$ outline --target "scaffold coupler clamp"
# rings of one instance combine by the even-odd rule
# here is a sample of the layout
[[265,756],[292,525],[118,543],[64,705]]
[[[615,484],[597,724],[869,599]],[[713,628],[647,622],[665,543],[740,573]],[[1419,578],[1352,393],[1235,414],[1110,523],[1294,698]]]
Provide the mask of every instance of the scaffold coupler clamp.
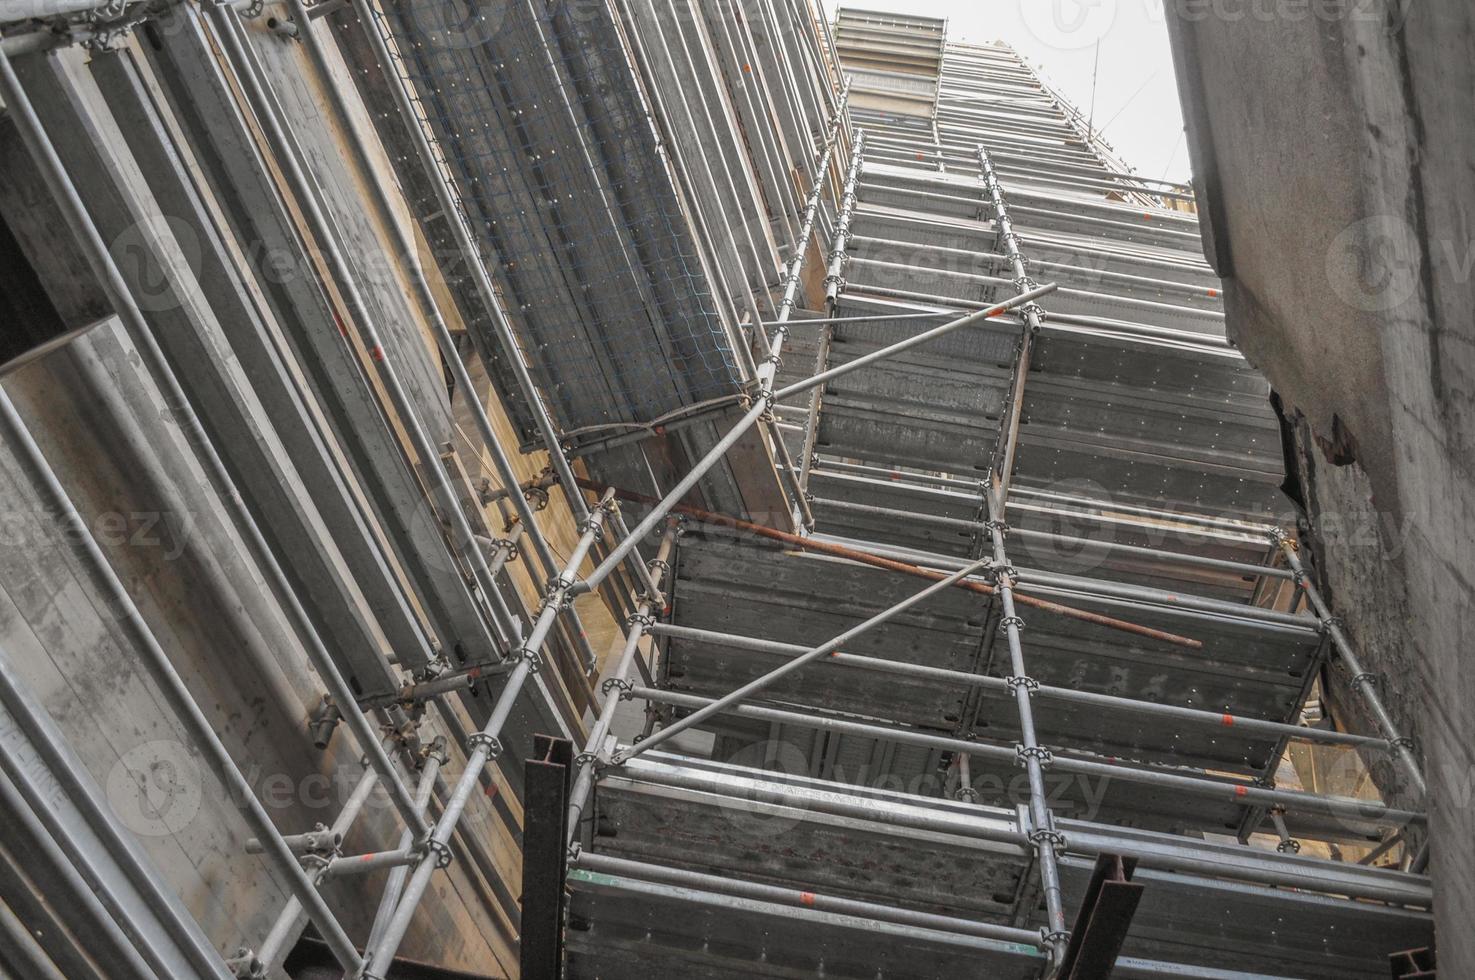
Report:
[[417,763],[416,768],[423,769],[427,761],[434,759],[441,767],[449,764],[449,754],[447,750],[447,741],[444,735],[437,735],[432,741],[428,743],[421,749]]
[[1352,676],[1349,682],[1350,686],[1355,690],[1361,686],[1375,687],[1381,684],[1381,678],[1375,673],[1368,671],[1362,671]]
[[1324,618],[1319,621],[1319,626],[1322,633],[1329,633],[1334,629],[1340,629],[1345,626],[1345,622],[1341,617],[1332,615]]
[[246,947],[239,947],[233,955],[227,958],[225,964],[233,976],[241,980],[254,980],[267,977],[266,966],[262,961],[256,957],[254,951]]
[[531,673],[535,674],[540,671],[543,665],[543,657],[539,651],[530,647],[524,646],[519,649],[520,658],[527,662]]
[[655,616],[648,613],[643,613],[637,612],[626,617],[625,624],[629,629],[639,624],[642,634],[648,633],[656,624],[656,620]]
[[765,411],[760,418],[766,423],[771,423],[775,421],[774,409],[776,402],[775,394],[771,386],[759,390],[758,396],[765,404]]
[[[595,520],[593,512],[589,516],[578,523],[577,528],[581,535],[586,534],[591,535],[594,541],[604,541],[604,529],[602,521]],[[595,513],[601,512],[607,514],[611,513],[609,506],[613,500],[600,503],[596,509]]]
[[1043,976],[1048,980],[1055,980],[1064,964],[1064,960],[1070,941],[1070,932],[1061,930],[1052,930],[1047,926],[1042,926],[1039,930],[1043,946],[1048,956],[1048,962]]
[[1029,746],[1021,744],[1016,744],[1016,757],[1019,764],[1026,767],[1030,759],[1035,760],[1043,770],[1050,767],[1053,761],[1053,754],[1047,749],[1039,745]]
[[502,754],[503,747],[499,738],[483,731],[478,731],[467,736],[467,749],[473,752],[485,746],[488,762],[495,760]]
[[[1007,536],[1011,529],[1009,524],[1005,521],[993,518],[989,518],[982,522],[984,528],[990,531],[996,531],[1002,536]],[[980,484],[980,492],[987,492],[987,484]]]
[[417,848],[422,855],[434,855],[437,869],[443,869],[449,867],[453,859],[451,848],[447,843],[437,840],[432,830],[421,840]]
[[572,605],[574,591],[577,585],[577,581],[562,575],[557,575],[550,578],[545,585],[544,602],[549,605],[557,602],[560,608],[565,609]]
[[1022,617],[1015,615],[1008,615],[1000,618],[998,626],[998,630],[1000,634],[1006,634],[1011,626],[1018,632],[1022,632],[1025,628],[1025,622]]
[[1011,694],[1017,694],[1017,690],[1022,687],[1032,697],[1040,690],[1039,682],[1028,676],[1011,676],[1005,678],[1006,686]]
[[1030,819],[1026,824],[1027,828],[1026,837],[1035,850],[1039,851],[1047,846],[1057,854],[1063,852],[1067,845],[1067,840],[1064,834],[1055,828],[1053,813],[1048,817],[1049,825],[1045,827],[1035,827]]
[[630,700],[633,696],[634,684],[627,678],[608,678],[601,685],[601,693],[608,697],[611,691],[619,690],[619,700]]

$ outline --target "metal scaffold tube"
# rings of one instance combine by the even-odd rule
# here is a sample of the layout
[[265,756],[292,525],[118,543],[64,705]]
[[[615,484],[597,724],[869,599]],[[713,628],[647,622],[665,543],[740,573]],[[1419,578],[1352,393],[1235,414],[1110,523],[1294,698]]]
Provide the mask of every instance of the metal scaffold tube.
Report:
[[917,928],[1036,946],[1041,942],[1039,934],[1026,929],[974,921],[817,893],[796,888],[788,888],[667,867],[581,851],[571,859],[571,865],[578,869],[759,900],[799,908],[808,908]]
[[402,124],[426,178],[432,188],[444,218],[492,324],[507,363],[513,373],[522,396],[532,414],[569,506],[579,520],[586,520],[589,515],[554,423],[531,375],[499,293],[492,280],[481,248],[472,236],[466,216],[438,162],[407,88],[408,83],[378,26],[377,16],[368,0],[350,0],[363,32],[385,77]]
[[887,622],[989,564],[987,560],[980,560],[886,609],[862,623],[774,669],[653,734],[640,743],[621,749],[612,760],[612,764],[620,765],[666,741],[683,731],[700,724],[704,720],[770,686],[781,678],[811,662],[829,656],[857,637]]
[[1300,560],[1295,544],[1283,532],[1277,531],[1271,537],[1284,555],[1295,577],[1296,584],[1305,594],[1324,631],[1330,638],[1340,658],[1350,675],[1352,687],[1360,692],[1384,736],[1396,747],[1398,758],[1422,797],[1427,798],[1427,785],[1421,763],[1415,755],[1413,740],[1402,733],[1373,686],[1374,676],[1366,670],[1344,631],[1340,620],[1333,615]]
[[[1243,576],[1264,576],[1274,578],[1289,579],[1293,576],[1288,570],[1149,547],[1128,545],[1120,542],[1079,537],[1056,531],[1035,530],[1011,527],[1010,535],[1027,540],[1065,543],[1081,550],[1103,551],[1109,555],[1134,556],[1167,563],[1226,572]],[[980,527],[978,521],[943,516],[916,510],[907,510],[822,498],[815,501],[830,509],[901,520],[916,520],[920,522],[973,531]]]
[[[260,964],[263,974],[279,965],[278,961],[285,956],[303,923],[304,914],[301,902],[293,895],[288,901],[257,949],[240,951],[237,956],[248,956]],[[349,832],[357,820],[378,782],[377,775],[372,769],[367,769],[361,777],[328,831],[340,839]],[[320,885],[325,878],[326,864],[319,866],[313,876],[314,885]]]
[[[545,579],[558,573],[558,564],[526,498],[518,490],[518,477],[474,385],[423,270],[415,244],[384,203],[391,197],[378,169],[372,163],[356,119],[347,109],[303,0],[287,0],[299,30],[299,35],[322,81],[362,179],[378,190],[371,197],[381,212],[381,220],[394,237],[395,244],[446,365],[451,372],[503,487],[507,490],[524,532],[528,535]],[[576,611],[571,610],[572,637],[586,663],[595,659]]]
[[491,624],[504,648],[514,646],[518,639],[513,632],[514,618],[487,564],[486,557],[441,464],[439,448],[429,436],[400,375],[395,352],[386,347],[339,240],[338,231],[278,108],[276,99],[234,11],[215,6],[211,11],[224,51],[289,187],[331,272],[334,284],[347,307],[346,319],[357,330],[397,418],[403,426],[421,463],[420,472],[430,482],[429,493],[452,530],[447,539],[454,553],[466,563],[489,610]]
[[[1394,745],[1384,738],[1320,729],[1240,715],[1128,698],[1065,687],[1041,684],[1036,690],[1036,697],[1067,703],[1086,704],[1168,720],[1245,733],[1291,738],[1317,744],[1344,745],[1391,752]],[[1004,678],[896,660],[839,652],[824,662],[951,684],[975,686],[1001,692],[1010,690],[1009,682]],[[737,649],[783,656],[799,656],[809,649],[801,645],[658,623],[648,629],[653,634],[702,642]]]
[[661,521],[761,416],[770,410],[772,402],[792,397],[831,379],[860,369],[885,358],[928,342],[953,331],[979,323],[988,318],[998,316],[1055,289],[1055,284],[1048,284],[1009,300],[983,308],[925,332],[776,391],[764,388],[748,411],[729,431],[667,494],[635,528],[632,535],[615,548],[582,584],[586,590],[597,586],[624,558],[637,542],[653,531]]
[[[814,185],[807,200],[800,231],[793,245],[793,253],[784,268],[783,279],[785,288],[778,313],[773,337],[767,340],[767,353],[758,367],[757,386],[760,392],[771,391],[777,371],[782,361],[782,350],[790,331],[789,322],[797,303],[810,243],[814,235],[824,191],[829,182],[830,164],[841,130],[849,94],[848,80],[840,98],[840,103],[831,121],[816,171]],[[769,416],[763,416],[781,465],[780,470],[793,495],[804,527],[813,527],[813,517],[803,486],[780,433]]]
[[[1240,805],[1263,805],[1306,813],[1401,827],[1428,822],[1425,814],[1361,799],[1265,788],[1242,780],[1214,777],[1204,770],[1167,767],[1144,768],[1050,752],[1042,746],[1037,746],[1043,754],[1040,768],[1097,778],[1106,786],[1113,780],[1155,787],[1186,796],[1195,796]],[[946,751],[966,753],[1004,765],[1018,765],[1021,757],[1018,744],[1014,749],[995,744],[804,711],[748,704],[718,705],[715,699],[638,686],[632,694],[649,702],[722,713]]]
[[[1410,881],[1371,869],[1264,851],[1239,845],[1210,845],[1165,834],[1143,834],[1069,820],[1068,851],[1073,854],[1110,853],[1138,859],[1144,866],[1272,885],[1423,906],[1430,904],[1431,894],[1428,881]],[[723,796],[739,791],[744,801],[793,808],[801,813],[829,814],[904,829],[939,833],[1009,845],[1023,858],[1030,852],[1030,842],[1009,811],[920,797],[901,803],[902,794],[840,786],[835,793],[816,794],[806,785],[791,785],[764,772],[736,787],[728,777],[698,768],[670,765],[670,757],[637,765],[624,777],[641,782]]]
[[[1045,938],[1058,965],[1069,937],[1065,918],[1058,855],[1066,840],[1055,827],[1044,784],[1044,770],[1052,754],[1038,742],[1031,699],[1038,683],[1027,674],[1020,636],[1023,620],[1017,613],[1013,588],[1015,575],[1004,546],[1005,510],[1022,415],[1024,393],[1035,337],[1041,327],[1042,309],[1032,301],[1021,310],[1024,324],[1015,354],[1006,410],[1001,419],[988,480],[982,491],[982,512],[992,545],[994,583],[1001,613],[998,624],[1007,641],[1011,671],[1006,683],[1016,702],[1020,733],[1016,753],[1028,777],[1030,827],[1028,837],[1034,850],[1047,910]],[[1035,285],[1029,277],[988,153],[980,144],[978,154],[995,217],[995,231],[1002,253],[1009,259],[1019,293],[1028,293]]]
[[[582,534],[560,574],[550,586],[513,671],[509,675],[485,725],[467,740],[474,747],[433,830],[419,842],[420,854],[382,932],[356,977],[385,980],[400,944],[436,870],[450,861],[449,841],[479,781],[481,768],[501,753],[500,733],[525,682],[543,664],[541,651],[561,610],[573,599],[579,571],[614,505],[613,493],[606,493],[584,524]],[[386,905],[392,897],[386,893]]]
[[[381,901],[364,946],[367,951],[373,949],[387,927],[389,915],[394,909],[403,890],[408,872],[403,865],[397,865],[391,870],[386,881]],[[427,810],[441,770],[448,762],[443,738],[439,738],[427,748],[423,759],[423,771],[417,790],[416,801],[423,813]],[[416,841],[410,831],[404,830],[398,840],[397,851],[413,850]],[[331,871],[333,865],[329,865],[324,871]]]
[[[828,319],[836,315],[840,295],[845,285],[844,273],[848,259],[849,238],[858,196],[858,184],[863,165],[863,157],[866,135],[861,128],[855,134],[853,152],[845,179],[837,228],[829,255],[829,264],[825,280],[826,292],[825,311]],[[799,491],[810,504],[808,487],[818,433],[820,410],[823,398],[823,385],[812,390],[804,430],[804,438],[801,451],[798,478]],[[815,359],[814,375],[827,369],[834,330],[831,322],[825,322],[822,327]],[[812,530],[814,523],[812,513],[804,526]]]
[[[1003,504],[1007,500],[1023,407],[1024,389],[1028,377],[1035,337],[1041,328],[1044,312],[1037,303],[1028,303],[1021,311],[1025,328],[1021,336],[1012,372],[1005,420],[1001,421],[992,469],[998,478],[996,503],[999,521],[1004,519]],[[1028,274],[1026,262],[1020,250],[1020,241],[1013,228],[997,177],[986,149],[980,144],[977,149],[985,183],[995,215],[996,236],[1013,273],[1015,286],[1022,293],[1032,290],[1035,284]]]
[[425,825],[416,819],[412,796],[381,745],[374,725],[355,704],[354,693],[333,658],[261,530],[165,356],[39,120],[6,55],[0,51],[0,92],[29,152],[35,160],[70,229],[84,251],[88,263],[157,383],[162,387],[171,412],[198,455],[273,592],[283,606],[310,659],[387,789],[404,822],[417,829]]
[[[575,839],[588,796],[592,790],[596,770],[619,703],[635,689],[629,677],[639,655],[639,642],[655,625],[655,617],[660,611],[657,592],[648,592],[627,625],[627,632],[621,654],[614,669],[602,686],[605,699],[582,752],[575,759],[576,772],[569,795],[568,830],[570,843]],[[669,570],[678,531],[677,519],[669,519],[656,556],[650,563],[650,574],[656,587],[660,587]]]

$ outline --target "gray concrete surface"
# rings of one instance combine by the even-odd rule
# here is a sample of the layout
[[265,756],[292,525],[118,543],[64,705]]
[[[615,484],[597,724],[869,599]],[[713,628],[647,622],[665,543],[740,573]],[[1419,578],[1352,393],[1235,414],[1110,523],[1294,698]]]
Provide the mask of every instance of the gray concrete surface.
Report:
[[[1475,86],[1475,7],[1450,2],[1347,4],[1178,4],[1169,19],[1210,257],[1225,279],[1229,334],[1276,388],[1291,419],[1313,555],[1336,612],[1346,619],[1400,721],[1409,725],[1428,761],[1441,975],[1475,976],[1475,946],[1467,926],[1475,916],[1475,822],[1471,793],[1475,764],[1475,669],[1466,652],[1474,623],[1471,563],[1475,560],[1475,377],[1470,277],[1475,248],[1475,129],[1470,120],[1470,95]],[[1333,689],[1334,702],[1351,704],[1350,692]]]

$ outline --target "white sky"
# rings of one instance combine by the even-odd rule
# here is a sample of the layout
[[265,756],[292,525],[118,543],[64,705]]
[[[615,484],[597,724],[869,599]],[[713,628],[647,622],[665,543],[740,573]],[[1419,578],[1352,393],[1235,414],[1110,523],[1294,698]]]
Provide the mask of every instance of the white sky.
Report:
[[1190,169],[1161,0],[820,0],[831,18],[839,5],[947,18],[950,39],[977,42],[997,40],[1012,45],[1049,83],[1084,112],[1092,111],[1093,65],[1100,47],[1094,98],[1094,122],[1120,157],[1143,175],[1187,182]]

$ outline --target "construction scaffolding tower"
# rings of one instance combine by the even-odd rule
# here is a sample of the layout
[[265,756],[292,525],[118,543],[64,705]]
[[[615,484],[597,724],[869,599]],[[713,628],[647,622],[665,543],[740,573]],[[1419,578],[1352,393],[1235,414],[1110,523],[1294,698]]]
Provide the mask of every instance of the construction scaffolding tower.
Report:
[[[0,962],[42,976],[273,976],[315,942],[348,977],[389,980],[414,929],[500,930],[531,977],[1384,977],[1390,954],[1432,945],[1420,766],[1282,528],[1280,439],[1265,383],[1231,346],[1186,186],[1140,178],[1008,46],[951,43],[944,21],[843,9],[832,26],[807,2],[289,0],[268,20],[259,2],[0,2],[6,177],[0,188],[15,295],[61,328],[8,365],[0,407],[6,485],[46,515],[46,542],[99,615],[83,646],[137,657],[194,752],[237,801],[190,832],[221,844],[224,890],[241,868],[269,883],[212,925],[120,821],[58,725],[29,693],[7,631],[0,669],[5,858],[20,885],[2,887]],[[328,824],[283,827],[247,777],[254,749],[207,709],[213,649],[196,665],[169,617],[190,615],[136,584],[166,574],[99,538],[93,503],[131,478],[123,464],[102,481],[45,404],[72,377],[106,420],[145,418],[115,450],[166,491],[220,515],[200,554],[242,558],[242,593],[282,643],[230,667],[311,688],[299,759],[343,723],[354,745],[313,765],[362,768]],[[1298,786],[1292,743],[1401,768],[1410,799],[1360,798]],[[1358,734],[1303,722],[1322,670],[1349,670],[1382,730]],[[375,848],[343,853],[379,793],[388,799]],[[38,651],[66,646],[41,611],[31,619]],[[605,650],[588,624],[612,616],[623,628]]]

